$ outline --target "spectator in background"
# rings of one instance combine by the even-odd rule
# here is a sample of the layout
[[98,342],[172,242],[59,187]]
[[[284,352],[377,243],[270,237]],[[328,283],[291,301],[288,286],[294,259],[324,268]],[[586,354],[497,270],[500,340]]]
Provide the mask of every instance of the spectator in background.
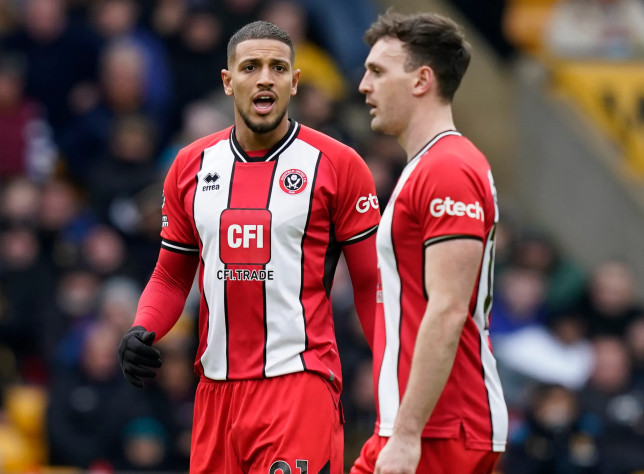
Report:
[[38,181],[42,181],[52,173],[57,153],[53,143],[50,128],[45,120],[41,109],[36,103],[24,96],[24,65],[17,56],[0,56],[0,178],[5,179],[22,175],[26,175]]
[[626,340],[633,364],[634,374],[634,385],[644,391],[644,313],[642,313],[631,323],[627,329],[626,336]]
[[107,42],[121,41],[125,40],[137,46],[143,52],[145,68],[145,81],[146,101],[153,114],[166,114],[171,98],[171,86],[169,68],[165,47],[160,40],[138,24],[140,9],[139,5],[133,0],[100,0],[94,7],[92,18],[95,29]]
[[134,275],[136,274],[132,267],[137,265],[134,261],[128,259],[126,246],[122,237],[114,230],[107,226],[97,226],[90,231],[82,244],[82,262],[93,272],[98,276],[103,279],[118,275]]
[[[172,108],[171,126],[172,130],[176,130],[186,125],[181,120],[185,107],[192,102],[202,99],[215,90],[221,92],[220,81],[221,70],[226,68],[226,53],[223,38],[221,21],[207,9],[203,7],[196,7],[187,12],[181,28],[168,39],[170,53],[175,94]],[[208,135],[219,129],[215,128],[208,131]]]
[[111,131],[120,118],[136,115],[144,116],[152,120],[157,130],[163,130],[164,117],[158,114],[152,115],[153,111],[147,106],[145,84],[145,56],[143,51],[133,43],[125,41],[115,43],[106,50],[102,57],[101,72],[102,97],[99,103],[77,118],[74,123],[62,134],[60,146],[68,165],[70,174],[77,179],[86,180],[108,147]]
[[601,428],[599,446],[602,453],[602,474],[627,474],[644,469],[644,452],[641,448],[644,444],[644,393],[633,388],[631,363],[624,342],[616,337],[602,336],[594,340],[595,356],[595,367],[588,385],[582,393],[581,398],[584,409],[598,418]]
[[337,118],[337,102],[333,101],[327,91],[318,87],[317,85],[310,84],[308,85],[298,85],[298,95],[296,96],[297,112],[297,119],[302,124],[320,131],[345,144],[353,147],[357,146],[351,135],[342,125]]
[[4,302],[6,306],[2,311],[2,319],[0,323],[0,343],[12,349],[18,361],[18,365],[24,378],[33,382],[43,382],[46,378],[46,370],[41,349],[44,334],[37,330],[42,324],[53,297],[53,276],[43,261],[39,243],[33,230],[23,227],[11,227],[0,234],[0,286],[4,293]]
[[590,416],[580,411],[577,399],[574,393],[562,387],[554,385],[545,385],[537,388],[532,397],[532,403],[525,419],[510,435],[509,444],[505,459],[505,472],[527,474],[599,474],[600,455],[595,438],[596,434],[595,424]]
[[86,469],[122,458],[122,449],[120,443],[120,435],[127,423],[138,410],[136,406],[138,398],[133,396],[131,388],[121,383],[118,368],[118,362],[114,356],[114,349],[118,344],[118,334],[108,323],[100,322],[93,325],[87,332],[83,342],[79,371],[65,370],[58,372],[51,390],[50,400],[47,416],[47,427],[50,443],[51,465],[78,466]]
[[22,53],[27,58],[26,94],[41,102],[47,111],[47,119],[57,133],[72,120],[72,110],[73,96],[96,79],[98,53],[101,47],[100,40],[88,29],[68,21],[63,0],[26,0],[23,5],[22,28],[1,42],[0,46],[8,50]]
[[53,360],[49,360],[52,369],[56,367],[64,367],[71,370],[77,368],[87,331],[96,320],[98,296],[100,282],[94,274],[85,270],[77,269],[64,274],[60,278],[57,290],[55,311],[46,320],[44,326],[46,341],[46,350],[48,354],[54,354]]
[[581,299],[585,288],[585,276],[581,268],[557,254],[553,244],[543,235],[536,233],[531,233],[520,239],[516,245],[514,262],[519,266],[535,270],[545,275],[547,279],[546,304],[550,312],[561,312],[576,306]]
[[222,0],[215,3],[214,12],[221,21],[223,29],[223,37],[229,38],[237,31],[245,25],[258,19],[259,13],[265,0]]
[[543,324],[546,317],[545,297],[547,281],[542,273],[536,270],[518,267],[509,268],[501,277],[498,294],[493,305],[491,315],[491,335],[499,340],[501,336],[508,335],[522,328]]
[[0,222],[3,226],[20,225],[30,227],[36,224],[41,204],[41,193],[34,183],[25,178],[16,178],[6,183],[0,198]]
[[318,46],[307,40],[307,29],[308,21],[306,10],[299,4],[291,0],[277,0],[268,4],[261,14],[261,18],[278,26],[288,33],[295,46],[295,68],[302,70],[300,77],[300,85],[313,85],[330,100],[337,100],[343,97],[345,93],[344,79],[330,55]]
[[495,355],[499,363],[499,370],[504,389],[504,394],[508,403],[515,406],[520,405],[527,385],[537,382],[560,385],[572,390],[579,390],[586,384],[593,367],[593,352],[591,344],[585,339],[586,329],[586,322],[582,316],[571,312],[567,312],[549,318],[545,327],[538,325],[526,327],[500,339],[495,346]]
[[67,181],[55,179],[48,182],[42,187],[42,197],[38,219],[39,238],[43,248],[43,253],[53,268],[59,272],[68,270],[79,264],[81,243],[89,232],[97,223],[94,215],[90,210],[79,191]]
[[625,334],[626,328],[636,315],[643,311],[637,301],[636,286],[632,268],[625,262],[617,260],[611,260],[603,263],[596,268],[591,279],[587,297],[582,304],[582,312],[587,315],[589,322],[591,335],[613,335],[621,337]]
[[545,41],[552,53],[559,56],[578,58],[628,59],[644,56],[644,3],[640,0],[563,0],[555,8],[546,35]]
[[156,136],[152,123],[143,116],[127,116],[117,120],[114,124],[112,137],[109,143],[107,153],[93,168],[88,178],[89,192],[93,206],[103,223],[109,223],[125,233],[132,233],[136,231],[140,218],[137,207],[133,200],[134,196],[146,187],[159,179],[153,159],[155,151]]

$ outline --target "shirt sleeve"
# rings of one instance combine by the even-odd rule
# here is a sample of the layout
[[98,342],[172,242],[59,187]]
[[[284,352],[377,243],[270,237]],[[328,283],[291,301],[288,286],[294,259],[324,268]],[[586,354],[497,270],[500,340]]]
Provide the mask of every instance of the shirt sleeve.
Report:
[[162,228],[161,232],[162,242],[162,248],[173,252],[194,255],[198,255],[199,250],[198,243],[195,238],[194,225],[191,217],[187,212],[183,201],[184,197],[180,191],[178,183],[181,163],[182,152],[179,153],[169,170],[164,185],[162,211]]
[[456,238],[472,238],[484,241],[486,233],[486,214],[487,190],[474,169],[465,161],[455,156],[434,156],[419,170],[420,174],[412,191],[414,210],[420,221],[425,246]]
[[332,218],[335,228],[335,234],[338,241],[343,244],[350,244],[363,240],[376,233],[380,218],[380,211],[373,178],[367,165],[357,153],[347,146],[340,162],[344,169],[336,169],[338,183],[335,207],[332,213]]

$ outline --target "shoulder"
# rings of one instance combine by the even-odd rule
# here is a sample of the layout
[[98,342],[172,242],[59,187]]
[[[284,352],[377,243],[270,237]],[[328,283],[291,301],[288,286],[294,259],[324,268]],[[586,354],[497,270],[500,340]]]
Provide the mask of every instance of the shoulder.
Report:
[[175,159],[174,163],[178,168],[189,167],[196,162],[200,162],[203,151],[215,145],[219,142],[229,139],[230,133],[232,127],[230,127],[220,131],[197,140],[186,146],[179,151]]
[[418,169],[421,173],[430,175],[434,177],[446,177],[464,174],[480,177],[486,177],[490,167],[488,162],[484,155],[467,138],[460,136],[449,136],[441,139],[422,156],[418,165]]

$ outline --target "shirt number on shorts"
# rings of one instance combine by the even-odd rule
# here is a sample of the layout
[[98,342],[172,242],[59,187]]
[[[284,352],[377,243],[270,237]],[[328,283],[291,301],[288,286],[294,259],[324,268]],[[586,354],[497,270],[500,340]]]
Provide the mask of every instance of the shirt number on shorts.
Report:
[[[293,474],[290,466],[287,462],[279,460],[281,461],[275,461],[271,466],[269,470],[269,474],[277,474],[278,471],[281,471],[281,474]],[[299,474],[308,474],[308,460],[296,460],[296,467],[299,471]]]

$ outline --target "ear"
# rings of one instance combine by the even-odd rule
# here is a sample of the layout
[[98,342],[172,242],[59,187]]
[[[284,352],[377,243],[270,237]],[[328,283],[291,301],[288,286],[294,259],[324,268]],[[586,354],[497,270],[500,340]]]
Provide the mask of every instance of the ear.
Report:
[[232,77],[231,72],[225,69],[222,69],[221,74],[225,93],[228,97],[233,95],[232,81]]
[[422,96],[426,94],[431,90],[437,86],[436,78],[433,70],[428,66],[424,65],[417,70],[412,89],[412,94],[415,96]]
[[297,88],[299,83],[300,75],[300,71],[301,70],[297,69],[293,72],[292,81],[291,92],[291,96],[295,96],[297,92]]

